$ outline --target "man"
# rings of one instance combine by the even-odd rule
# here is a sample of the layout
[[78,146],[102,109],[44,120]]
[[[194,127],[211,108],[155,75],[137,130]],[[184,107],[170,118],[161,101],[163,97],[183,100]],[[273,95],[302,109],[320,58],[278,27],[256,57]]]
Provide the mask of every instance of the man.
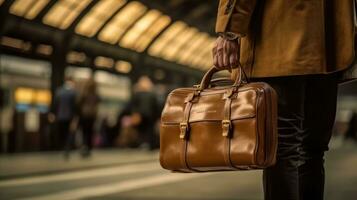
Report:
[[131,101],[131,105],[130,105],[132,113],[131,119],[132,123],[137,125],[138,131],[143,135],[143,141],[149,145],[149,150],[154,150],[156,146],[155,147],[156,141],[156,137],[154,129],[156,121],[159,118],[158,113],[158,103],[156,95],[154,92],[154,84],[148,76],[141,76],[138,80],[134,87],[134,92]]
[[301,0],[220,0],[216,28],[216,32],[220,35],[213,50],[214,65],[219,69],[232,69],[240,64],[252,79],[267,82],[276,90],[279,98],[278,103],[278,110],[279,114],[278,125],[279,140],[278,147],[278,156],[276,165],[265,170],[263,174],[265,200],[289,200],[308,199],[319,200],[323,199],[324,185],[324,153],[327,149],[335,116],[338,75],[352,64],[355,55],[354,46],[355,29],[354,24],[354,0],[315,0],[311,1]]
[[76,104],[76,99],[77,93],[75,89],[74,81],[68,77],[65,81],[62,87],[61,87],[56,91],[51,108],[51,112],[49,114],[49,122],[57,122],[59,134],[59,140],[60,146],[65,152],[65,158],[68,158],[71,145],[72,137],[70,132],[72,120],[73,120],[75,116]]

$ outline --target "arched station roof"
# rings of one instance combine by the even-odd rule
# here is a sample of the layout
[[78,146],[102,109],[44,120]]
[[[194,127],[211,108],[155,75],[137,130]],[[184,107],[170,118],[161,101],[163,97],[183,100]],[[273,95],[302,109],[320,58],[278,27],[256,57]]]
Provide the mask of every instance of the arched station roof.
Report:
[[197,0],[157,0],[153,1],[147,0],[134,1],[130,0],[0,0],[0,7],[6,10],[6,14],[15,16],[31,22],[51,27],[61,32],[69,33],[75,35],[122,48],[134,53],[143,53],[153,57],[175,63],[195,69],[204,70],[212,65],[211,50],[215,40],[213,30],[216,13],[217,1]]

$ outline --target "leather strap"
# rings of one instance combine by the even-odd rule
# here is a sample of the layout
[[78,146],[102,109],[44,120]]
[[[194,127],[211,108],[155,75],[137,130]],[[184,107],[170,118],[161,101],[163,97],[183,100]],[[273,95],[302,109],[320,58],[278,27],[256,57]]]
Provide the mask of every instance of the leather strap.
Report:
[[189,126],[189,121],[190,113],[192,106],[192,101],[193,101],[195,97],[199,95],[199,92],[195,91],[194,93],[190,93],[186,98],[185,101],[185,105],[186,103],[184,110],[184,118],[182,122],[180,124],[180,139],[182,139],[186,140],[189,132],[190,127]]
[[226,99],[224,109],[224,119],[222,121],[222,136],[226,137],[230,137],[231,129],[231,121],[230,117],[231,111],[231,103],[232,101],[230,97]]
[[230,87],[232,88],[228,89],[226,93],[224,94],[223,99],[226,99],[224,107],[224,114],[222,122],[222,136],[226,137],[230,137],[232,125],[231,120],[231,109],[232,97],[236,91],[238,87]]
[[180,123],[180,138],[182,146],[182,152],[180,157],[181,165],[190,171],[196,171],[192,169],[191,169],[188,164],[187,161],[187,150],[188,142],[190,127],[189,122],[190,114],[193,103],[194,98],[199,95],[199,92],[195,91],[194,93],[189,94],[185,100],[184,117],[183,122]]
[[225,99],[224,112],[224,116],[222,122],[222,136],[225,137],[224,152],[224,158],[226,165],[230,167],[231,168],[235,168],[232,162],[230,157],[231,141],[232,126],[231,117],[231,109],[232,97],[236,90],[236,89],[234,86],[227,91],[223,97]]

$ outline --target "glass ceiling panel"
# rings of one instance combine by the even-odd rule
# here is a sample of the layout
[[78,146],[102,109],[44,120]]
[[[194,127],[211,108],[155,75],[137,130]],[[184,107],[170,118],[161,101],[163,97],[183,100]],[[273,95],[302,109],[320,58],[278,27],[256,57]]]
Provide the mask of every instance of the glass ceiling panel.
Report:
[[129,73],[132,69],[132,64],[130,62],[122,61],[117,61],[115,64],[115,68],[118,72],[125,73]]
[[207,48],[202,45],[205,41],[205,40],[209,38],[208,34],[204,33],[203,32],[200,36],[191,43],[192,44],[183,54],[179,56],[178,62],[184,64],[189,64],[191,58],[196,56],[193,54],[197,48],[198,51],[198,49],[202,50]]
[[[43,8],[48,4],[49,0],[17,0],[11,5],[10,9],[10,13],[15,15],[23,17],[27,19],[34,19]],[[0,6],[1,4],[3,2],[0,2]]]
[[139,52],[143,52],[158,34],[166,27],[170,24],[171,20],[171,18],[165,15],[163,16],[162,16],[152,24],[149,29],[145,31],[145,34],[142,34],[140,38],[138,38],[138,39],[134,45],[134,48]]
[[[84,17],[76,27],[75,33],[89,37],[93,37],[102,27],[105,24],[102,31],[98,34],[98,39],[112,44],[119,43],[120,46],[134,50],[139,52],[143,52],[159,33],[171,23],[171,18],[163,14],[156,10],[151,10],[147,12],[147,7],[136,1],[131,1],[126,4],[127,0],[100,0]],[[148,50],[149,55],[160,57],[172,61],[176,61],[185,65],[190,65],[202,69],[206,69],[212,65],[211,49],[214,44],[214,39],[208,36],[208,34],[199,32],[196,28],[189,27],[184,23],[179,21],[174,23],[159,37],[155,40]],[[46,14],[43,19],[44,23],[61,29],[65,29],[69,27],[78,16],[89,4],[93,0],[58,0]],[[28,19],[34,19],[51,0],[15,0],[9,10],[10,13]],[[118,13],[107,23],[106,23],[117,11]],[[0,5],[3,4],[4,0],[0,0]],[[119,8],[123,9],[118,12]]]
[[174,60],[177,58],[177,53],[179,50],[183,50],[181,48],[183,45],[184,47],[186,42],[197,33],[199,34],[197,29],[195,28],[187,28],[187,29],[176,36],[166,47],[162,52],[162,54],[161,54],[165,59],[173,61]]
[[202,65],[202,62],[204,62],[208,59],[213,59],[208,57],[212,57],[211,50],[213,48],[215,41],[215,39],[210,38],[208,39],[201,45],[206,48],[202,51],[202,49],[197,50],[197,51],[193,53],[196,55],[198,55],[191,60],[192,65],[197,66]]
[[90,10],[80,22],[77,26],[75,30],[78,34],[90,37],[94,36],[98,31],[111,16],[120,8],[126,3],[126,0],[101,0]]
[[17,0],[11,5],[10,10],[9,10],[11,14],[15,14],[15,15],[23,17],[29,9],[33,4],[36,1],[34,0]]
[[205,51],[196,58],[192,58],[191,61],[192,64],[195,65],[200,65],[198,64],[202,61],[200,60],[207,61],[207,57],[212,63],[211,64],[213,63],[212,56],[212,49],[216,41],[214,40],[216,39],[210,38],[205,44],[205,45],[207,48]]
[[61,0],[56,3],[44,17],[43,22],[46,24],[53,26],[57,28],[64,29],[68,28],[77,17],[83,10],[83,9],[87,7],[88,5],[92,0]]
[[[207,47],[207,49],[206,53],[201,56],[201,59],[198,61],[193,60],[192,63],[194,65],[200,65],[204,67],[205,68],[213,66],[212,47],[213,48],[215,43],[215,39],[211,39],[209,43],[206,47]],[[197,64],[194,62],[198,62]]]
[[126,33],[122,39],[120,40],[119,45],[126,48],[135,49],[134,46],[135,43],[138,38],[143,34],[145,34],[146,31],[154,22],[156,20],[161,16],[161,13],[159,11],[155,10],[150,10],[139,20],[138,20],[132,28],[127,32]]
[[184,30],[187,26],[185,23],[178,21],[174,23],[173,23],[149,48],[148,53],[153,56],[160,56],[160,52],[165,48],[166,44],[172,40],[180,31]]
[[98,35],[99,40],[107,42],[113,44],[117,43],[118,41],[132,24],[140,17],[144,14],[147,9],[144,5],[138,2],[134,1],[133,1],[129,3],[118,13],[116,15],[103,29],[99,34],[99,37]]
[[201,58],[196,61],[198,62],[193,62],[192,64],[193,66],[197,66],[202,69],[205,69],[212,66],[213,65],[213,61],[212,56],[210,52],[206,52],[205,54],[200,57]]

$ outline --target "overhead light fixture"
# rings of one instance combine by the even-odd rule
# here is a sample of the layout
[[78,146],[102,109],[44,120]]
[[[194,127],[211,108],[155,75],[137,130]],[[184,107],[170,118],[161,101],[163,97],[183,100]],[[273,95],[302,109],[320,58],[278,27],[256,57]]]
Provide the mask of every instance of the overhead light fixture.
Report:
[[36,52],[43,55],[47,55],[47,56],[52,54],[53,50],[53,47],[49,45],[41,44],[39,44],[36,49]]
[[98,31],[114,13],[124,5],[127,1],[125,0],[102,0],[97,3],[84,17],[75,28],[75,33],[89,37],[90,37],[94,36]]
[[129,27],[140,17],[144,14],[147,9],[142,3],[136,1],[132,1],[129,3],[118,12],[110,22],[109,21],[100,33],[99,32],[98,38],[99,40],[110,43],[111,44],[116,44],[120,38],[124,35]]
[[76,63],[81,63],[85,62],[86,58],[86,57],[85,53],[81,52],[74,51],[70,51],[67,55],[66,57],[66,61],[69,63],[75,64]]
[[137,39],[143,34],[145,34],[145,31],[153,24],[155,20],[159,18],[161,14],[159,11],[155,10],[150,10],[140,19],[134,24],[132,28],[128,30],[120,41],[119,40],[119,45],[126,48],[134,49],[134,45]]
[[114,64],[114,60],[112,58],[101,56],[99,56],[95,58],[94,63],[96,67],[105,68],[112,68]]
[[28,51],[30,50],[32,46],[30,42],[27,42],[20,39],[4,36],[1,39],[0,44],[3,46],[5,46],[17,49],[24,51]]
[[157,39],[155,41],[149,48],[148,53],[153,56],[160,57],[162,57],[161,53],[162,51],[174,38],[179,33],[187,27],[186,23],[179,21],[178,21],[174,23]]
[[[16,0],[11,6],[9,10],[10,13],[18,16],[23,17],[27,19],[34,19],[38,14],[49,2],[49,0]],[[3,2],[0,2],[0,6],[1,4]]]
[[132,64],[128,62],[124,61],[117,61],[115,65],[115,68],[118,72],[123,73],[129,73],[132,69]]
[[60,29],[64,29],[68,28],[77,17],[88,5],[92,0],[61,0],[56,3],[44,17],[43,20],[44,23],[49,25]]

